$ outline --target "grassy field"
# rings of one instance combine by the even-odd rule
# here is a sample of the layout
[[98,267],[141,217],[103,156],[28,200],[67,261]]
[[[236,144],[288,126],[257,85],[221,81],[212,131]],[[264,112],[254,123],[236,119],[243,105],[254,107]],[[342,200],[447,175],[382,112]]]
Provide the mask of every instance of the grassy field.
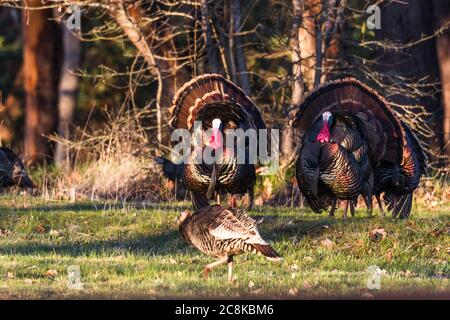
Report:
[[[339,210],[335,219],[294,208],[258,207],[250,214],[265,217],[260,227],[262,235],[285,257],[282,263],[274,263],[254,255],[244,255],[236,258],[235,271],[236,281],[229,285],[226,280],[226,266],[217,268],[206,281],[201,276],[201,269],[213,259],[189,247],[176,231],[175,219],[182,209],[189,207],[189,203],[181,203],[145,206],[87,202],[79,203],[48,201],[27,195],[9,196],[4,194],[0,199],[0,298],[177,298],[188,297],[235,298],[244,297],[309,298],[347,296],[367,298],[396,295],[437,295],[450,298],[450,207],[446,206],[430,212],[414,207],[411,220],[403,221],[380,217],[378,210],[371,219],[362,211],[358,211],[356,217],[343,221]],[[380,290],[368,290],[366,285],[369,275],[366,271],[370,265],[376,265],[382,270]],[[68,266],[80,266],[82,290],[68,287]]]

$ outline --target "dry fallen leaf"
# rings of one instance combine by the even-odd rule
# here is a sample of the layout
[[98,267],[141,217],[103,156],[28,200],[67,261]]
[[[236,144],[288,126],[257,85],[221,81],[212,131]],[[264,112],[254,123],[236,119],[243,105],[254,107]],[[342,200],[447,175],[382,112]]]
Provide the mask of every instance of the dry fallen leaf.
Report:
[[373,294],[369,292],[366,292],[362,294],[362,297],[365,298],[371,299],[375,297]]
[[298,270],[299,268],[297,264],[293,264],[291,267],[291,270],[294,271]]
[[434,231],[430,233],[434,236],[432,237],[438,237],[442,234],[444,233],[444,229],[439,229],[437,228],[433,230]]
[[298,295],[299,291],[297,288],[293,288],[289,289],[289,295]]
[[55,230],[53,229],[49,231],[49,235],[58,237],[59,235],[60,237],[61,233],[59,230]]
[[48,271],[47,269],[46,276],[52,279],[56,277],[58,273],[57,271],[53,269],[49,269]]
[[334,247],[335,245],[335,243],[329,239],[327,237],[326,239],[321,241],[321,245],[329,249]]
[[313,285],[311,283],[306,280],[305,280],[303,284],[303,288],[305,289],[309,289],[313,287]]
[[371,240],[376,241],[381,241],[385,239],[387,235],[385,229],[379,229],[375,229],[369,232],[369,236]]
[[36,232],[42,234],[47,233],[47,229],[48,231],[47,227],[42,224],[39,224],[35,229]]
[[255,285],[253,281],[250,281],[248,285],[248,286],[251,290]]

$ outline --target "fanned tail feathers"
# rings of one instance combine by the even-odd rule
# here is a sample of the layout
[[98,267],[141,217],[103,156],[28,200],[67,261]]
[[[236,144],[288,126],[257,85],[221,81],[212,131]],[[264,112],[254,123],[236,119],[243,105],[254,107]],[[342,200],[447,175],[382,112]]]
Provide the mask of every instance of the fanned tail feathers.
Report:
[[196,77],[182,86],[177,92],[173,100],[172,105],[169,111],[171,116],[170,121],[170,125],[174,128],[180,128],[191,129],[195,120],[207,113],[207,116],[212,117],[220,115],[224,123],[228,120],[235,119],[244,119],[248,126],[255,129],[265,129],[265,125],[263,121],[260,113],[256,106],[243,90],[236,85],[219,74],[205,74]]
[[401,219],[408,218],[411,212],[412,206],[412,201],[413,195],[412,193],[404,195],[397,197],[390,193],[385,193],[384,197],[384,201],[387,207],[386,207],[389,212],[392,212],[392,217],[400,217]]

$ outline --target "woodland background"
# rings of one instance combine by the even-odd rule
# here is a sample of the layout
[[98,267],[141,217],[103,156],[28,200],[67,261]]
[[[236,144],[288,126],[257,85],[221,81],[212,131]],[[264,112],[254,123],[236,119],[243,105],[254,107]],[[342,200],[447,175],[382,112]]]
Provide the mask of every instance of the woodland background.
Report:
[[[79,197],[168,198],[181,187],[173,183],[164,188],[153,157],[169,155],[170,128],[168,124],[168,108],[177,89],[194,76],[206,73],[220,73],[240,85],[259,107],[268,127],[281,129],[281,169],[278,176],[261,182],[262,199],[268,200],[276,188],[285,190],[285,198],[293,197],[291,190],[292,165],[299,145],[298,133],[288,128],[288,122],[305,95],[315,87],[330,80],[354,76],[383,94],[398,114],[411,125],[420,138],[428,153],[433,176],[448,182],[448,160],[450,150],[450,0],[392,0],[244,0],[54,1],[27,0],[23,1],[0,1],[0,143],[22,154],[43,191],[50,196],[75,199]],[[380,7],[381,28],[372,30],[367,27],[367,7],[374,4]],[[81,30],[68,30],[64,21],[73,13],[71,4],[81,8]]]

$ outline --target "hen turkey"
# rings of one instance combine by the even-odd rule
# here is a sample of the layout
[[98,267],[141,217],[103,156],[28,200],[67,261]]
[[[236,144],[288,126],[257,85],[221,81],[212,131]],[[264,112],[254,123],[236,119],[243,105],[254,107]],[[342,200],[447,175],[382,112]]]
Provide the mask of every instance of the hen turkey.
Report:
[[22,188],[34,188],[34,184],[27,174],[23,163],[19,157],[11,150],[8,148],[0,147],[0,188],[5,188],[13,186],[18,186]]
[[[237,86],[220,75],[216,74],[206,74],[197,77],[188,82],[179,89],[174,98],[173,105],[170,110],[171,116],[170,124],[174,128],[180,128],[189,130],[191,134],[201,134],[212,128],[212,134],[209,141],[192,142],[190,158],[184,166],[182,179],[185,185],[186,189],[190,191],[194,207],[197,209],[208,205],[213,193],[226,191],[233,195],[242,195],[242,201],[246,209],[251,209],[253,202],[253,191],[256,179],[254,163],[249,159],[249,142],[245,140],[245,163],[237,163],[237,144],[234,144],[233,151],[224,146],[226,129],[241,129],[245,131],[249,129],[265,129],[265,125],[257,108],[247,95]],[[204,161],[197,161],[199,155],[204,154],[205,150],[221,159],[210,164]],[[193,125],[196,121],[201,122],[201,127],[197,128]],[[193,132],[199,129],[201,133]]]
[[[300,190],[314,212],[320,212],[331,205],[331,216],[334,211],[337,199],[348,200],[344,213],[345,217],[349,203],[353,215],[355,200],[361,193],[370,213],[372,209],[372,195],[376,195],[378,201],[380,193],[385,192],[385,198],[391,210],[398,211],[401,202],[409,203],[408,196],[417,186],[420,177],[421,167],[425,160],[420,145],[407,126],[400,121],[391,109],[388,103],[376,92],[355,79],[348,78],[323,85],[311,93],[300,106],[299,110],[292,122],[292,126],[298,126],[303,133],[302,145],[297,163],[296,174]],[[410,211],[407,204],[404,209]]]
[[184,211],[180,216],[178,221],[180,233],[185,239],[189,243],[204,253],[218,258],[217,261],[207,265],[204,269],[205,277],[216,266],[221,264],[228,263],[228,280],[232,281],[232,268],[233,256],[247,252],[258,253],[273,261],[280,261],[282,257],[265,241],[264,241],[257,230],[256,221],[247,215],[244,211],[231,207],[227,209],[218,205],[204,207],[193,214],[188,211]]

